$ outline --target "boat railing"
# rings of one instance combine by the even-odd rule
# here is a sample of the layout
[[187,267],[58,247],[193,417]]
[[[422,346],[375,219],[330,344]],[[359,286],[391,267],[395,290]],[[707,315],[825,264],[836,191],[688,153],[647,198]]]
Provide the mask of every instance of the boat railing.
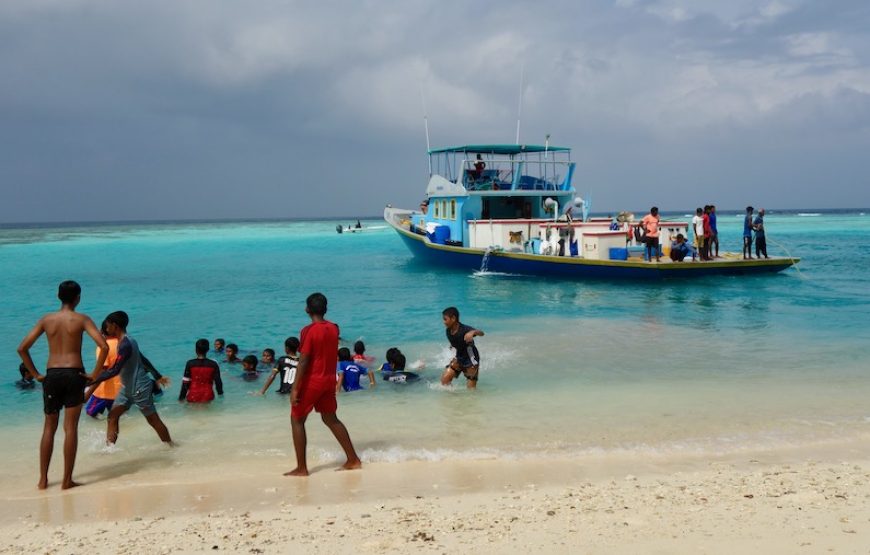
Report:
[[462,164],[462,184],[468,191],[529,190],[543,190],[547,191],[570,190],[575,163],[571,162],[550,160],[493,160],[463,159]]

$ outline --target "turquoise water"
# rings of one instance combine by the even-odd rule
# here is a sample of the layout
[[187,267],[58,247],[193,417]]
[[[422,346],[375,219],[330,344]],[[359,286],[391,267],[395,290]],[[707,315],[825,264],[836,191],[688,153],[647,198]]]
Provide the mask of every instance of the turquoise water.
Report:
[[[323,291],[330,300],[329,318],[339,323],[345,340],[363,339],[381,361],[386,348],[398,345],[410,359],[425,362],[424,382],[405,387],[382,384],[374,390],[340,396],[340,413],[366,458],[384,461],[625,451],[666,454],[676,452],[717,453],[856,437],[870,431],[870,381],[867,374],[870,345],[870,246],[861,239],[870,234],[870,218],[856,213],[819,216],[769,215],[767,221],[771,253],[803,257],[799,269],[771,276],[722,277],[651,284],[627,282],[577,282],[509,276],[488,276],[422,266],[413,260],[396,235],[388,230],[337,236],[334,222],[303,222],[95,226],[0,230],[0,259],[5,305],[0,317],[0,364],[6,376],[0,385],[0,439],[10,448],[1,456],[30,479],[42,420],[40,393],[16,391],[18,342],[42,313],[56,308],[56,285],[65,278],[80,281],[84,290],[80,309],[98,320],[119,308],[131,314],[130,332],[152,361],[176,382],[157,406],[181,447],[170,464],[191,465],[219,451],[222,460],[273,456],[286,462],[291,453],[287,400],[271,392],[264,399],[249,394],[260,385],[241,381],[235,368],[224,368],[225,398],[206,408],[175,403],[182,370],[197,338],[219,336],[257,353],[267,346],[280,351],[284,339],[305,325],[304,298],[313,291]],[[464,321],[487,331],[478,342],[483,362],[478,392],[438,386],[439,369],[450,359],[439,312],[448,305],[458,305]],[[136,412],[124,419],[118,453],[106,454],[100,445],[105,423],[83,417],[84,456],[133,457],[155,447],[156,439]],[[740,250],[741,218],[720,215],[722,250]],[[309,435],[316,458],[336,457],[336,445],[316,421]],[[43,341],[33,350],[39,366],[46,360]]]

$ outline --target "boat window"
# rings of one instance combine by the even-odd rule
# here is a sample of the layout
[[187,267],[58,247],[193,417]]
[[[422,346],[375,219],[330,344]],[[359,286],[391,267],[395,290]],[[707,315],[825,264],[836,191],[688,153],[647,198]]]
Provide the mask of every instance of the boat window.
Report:
[[450,200],[450,210],[449,212],[451,221],[456,219],[456,212],[457,204],[455,199]]
[[436,219],[440,219],[441,217],[441,210],[440,212],[441,201],[436,201],[434,207],[434,218]]

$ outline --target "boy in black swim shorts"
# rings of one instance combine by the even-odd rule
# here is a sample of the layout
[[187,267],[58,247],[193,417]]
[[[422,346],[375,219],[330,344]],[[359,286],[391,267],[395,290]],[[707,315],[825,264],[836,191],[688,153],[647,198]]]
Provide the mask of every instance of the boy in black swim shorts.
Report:
[[[38,489],[48,488],[48,471],[54,447],[54,437],[60,421],[60,411],[64,410],[64,467],[61,488],[68,489],[78,485],[72,478],[78,443],[78,422],[85,398],[83,393],[87,378],[83,366],[81,352],[83,335],[89,335],[99,348],[95,371],[101,369],[108,353],[108,345],[91,319],[86,315],[75,311],[81,299],[81,287],[75,281],[65,281],[58,286],[58,299],[63,303],[59,311],[44,315],[27,335],[18,348],[18,352],[29,375],[43,384],[45,422],[40,446],[40,474]],[[30,349],[44,333],[48,341],[49,354],[44,375],[38,371],[30,354]]]
[[468,389],[475,389],[477,384],[480,364],[480,358],[479,353],[474,343],[474,336],[484,336],[484,332],[461,323],[459,319],[459,310],[454,307],[448,307],[442,313],[447,338],[456,353],[455,358],[447,365],[441,379],[442,385],[448,385],[461,374],[465,375]]

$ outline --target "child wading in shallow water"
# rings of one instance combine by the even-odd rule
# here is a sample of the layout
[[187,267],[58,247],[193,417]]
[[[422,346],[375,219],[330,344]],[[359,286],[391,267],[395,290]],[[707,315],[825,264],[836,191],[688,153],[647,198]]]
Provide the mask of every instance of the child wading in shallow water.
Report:
[[326,320],[327,298],[320,293],[314,293],[306,299],[306,311],[313,322],[301,330],[300,358],[296,378],[293,384],[291,394],[291,418],[293,441],[298,467],[284,475],[295,476],[308,476],[306,454],[307,440],[305,424],[308,415],[313,409],[321,414],[322,420],[334,435],[347,456],[347,460],[340,470],[360,469],[362,465],[346,428],[336,415],[337,408],[336,391],[336,370],[339,339],[339,330],[337,325]]
[[459,319],[459,310],[454,307],[448,307],[442,312],[443,320],[446,330],[447,339],[456,352],[456,356],[445,369],[441,379],[442,385],[448,385],[461,374],[465,375],[468,389],[475,389],[477,384],[479,371],[480,359],[479,353],[474,343],[474,336],[484,336],[484,332],[461,323]]

